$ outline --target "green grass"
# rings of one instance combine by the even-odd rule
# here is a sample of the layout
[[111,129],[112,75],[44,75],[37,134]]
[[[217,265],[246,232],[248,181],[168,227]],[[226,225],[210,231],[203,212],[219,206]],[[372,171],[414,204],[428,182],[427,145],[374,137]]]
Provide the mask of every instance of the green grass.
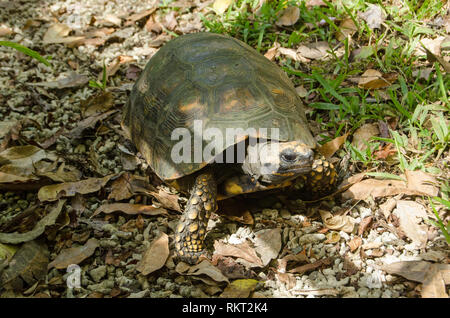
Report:
[[51,67],[51,65],[49,61],[43,57],[37,52],[24,46],[14,42],[8,41],[0,41],[0,45],[13,48],[20,52],[21,52],[33,58],[46,65],[47,66]]
[[[260,9],[260,14],[254,13],[260,0],[236,0],[221,17],[213,13],[201,17],[207,31],[227,34],[242,40],[263,54],[277,42],[284,48],[295,48],[301,43],[324,41],[329,42],[331,59],[324,61],[313,61],[303,64],[281,55],[276,61],[292,79],[295,85],[302,85],[310,95],[308,116],[317,122],[327,134],[321,134],[323,143],[346,133],[351,133],[366,123],[382,121],[386,122],[388,118],[397,118],[396,127],[390,130],[388,137],[374,137],[367,140],[367,149],[362,151],[354,147],[350,140],[345,143],[340,155],[350,154],[351,162],[362,170],[374,170],[387,175],[399,175],[406,170],[421,170],[431,173],[447,175],[450,164],[443,159],[448,154],[450,137],[449,100],[450,75],[445,72],[439,64],[414,53],[424,38],[432,39],[438,36],[445,36],[444,30],[431,27],[423,21],[431,21],[439,15],[445,17],[444,1],[435,0],[402,0],[403,5],[394,4],[390,1],[324,1],[326,6],[306,8],[305,1],[266,1]],[[369,90],[361,87],[348,79],[357,78],[369,68],[378,70],[383,74],[395,74],[398,78],[385,88]],[[368,3],[379,4],[388,15],[381,28],[372,30],[358,14],[368,9]],[[300,7],[300,18],[294,25],[280,27],[275,25],[279,13],[290,4]],[[340,20],[351,18],[357,28],[350,41],[339,42],[335,36],[340,31]],[[385,160],[377,159],[374,154],[382,145],[392,144],[397,153]],[[421,68],[431,68],[431,75],[425,79],[415,74]],[[363,48],[359,54],[350,58],[356,48]],[[344,53],[338,56],[339,49]],[[440,224],[441,231],[446,227]]]

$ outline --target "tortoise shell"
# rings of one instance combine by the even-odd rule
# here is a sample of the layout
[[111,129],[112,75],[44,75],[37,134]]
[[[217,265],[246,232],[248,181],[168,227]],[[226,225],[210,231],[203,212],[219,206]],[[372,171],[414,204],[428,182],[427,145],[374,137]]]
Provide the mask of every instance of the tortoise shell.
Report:
[[[133,87],[128,103],[125,107],[122,126],[129,135],[147,162],[158,176],[165,181],[174,180],[191,174],[201,169],[212,161],[186,162],[176,163],[172,160],[171,151],[178,140],[171,140],[172,132],[177,128],[186,128],[190,132],[192,148],[194,145],[194,121],[199,120],[203,131],[209,128],[220,129],[224,140],[214,141],[208,140],[203,136],[201,140],[204,146],[213,142],[220,153],[248,136],[258,138],[270,138],[267,132],[272,128],[279,128],[279,141],[299,140],[314,149],[316,143],[308,127],[303,105],[290,80],[280,68],[246,44],[236,39],[222,35],[210,33],[196,33],[179,36],[162,47],[149,61]],[[255,128],[240,139],[231,140],[225,137],[227,128],[242,129]]]

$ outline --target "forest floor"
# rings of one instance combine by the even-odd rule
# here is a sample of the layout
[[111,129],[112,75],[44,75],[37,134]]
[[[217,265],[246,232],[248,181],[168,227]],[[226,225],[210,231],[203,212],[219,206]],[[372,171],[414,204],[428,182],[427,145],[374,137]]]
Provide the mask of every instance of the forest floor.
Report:
[[[449,170],[450,5],[444,1],[339,1],[194,0],[164,1],[56,0],[0,1],[0,41],[16,42],[37,52],[48,61],[48,65],[6,45],[0,45],[0,297],[140,297],[408,297],[448,297],[450,280],[449,245]],[[324,155],[339,168],[340,190],[317,202],[305,202],[285,192],[245,198],[224,206],[210,221],[206,243],[210,258],[192,266],[174,259],[174,230],[187,197],[162,184],[130,142],[120,127],[123,108],[133,85],[150,57],[175,36],[202,31],[224,33],[244,41],[287,72],[306,105],[307,118]]]

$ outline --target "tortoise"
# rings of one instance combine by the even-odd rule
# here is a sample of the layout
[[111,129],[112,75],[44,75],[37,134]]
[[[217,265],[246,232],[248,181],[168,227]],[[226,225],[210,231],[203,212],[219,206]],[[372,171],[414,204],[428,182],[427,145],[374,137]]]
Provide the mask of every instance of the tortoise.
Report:
[[189,195],[184,211],[176,228],[175,239],[176,254],[179,259],[192,264],[198,261],[200,255],[204,255],[204,243],[209,216],[217,210],[217,201],[237,195],[300,185],[311,197],[331,191],[337,180],[334,166],[316,151],[317,144],[308,126],[303,104],[289,78],[278,66],[241,41],[228,36],[205,32],[182,35],[168,42],[151,58],[133,86],[129,99],[124,108],[122,127],[155,173],[168,184]]

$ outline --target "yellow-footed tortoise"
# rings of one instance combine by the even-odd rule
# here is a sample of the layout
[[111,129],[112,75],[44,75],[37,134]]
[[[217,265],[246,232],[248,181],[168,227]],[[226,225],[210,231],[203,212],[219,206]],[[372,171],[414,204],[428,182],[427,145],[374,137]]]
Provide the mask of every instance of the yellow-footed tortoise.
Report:
[[316,141],[309,130],[302,103],[290,80],[280,68],[243,42],[224,35],[208,33],[198,33],[180,36],[164,45],[150,60],[136,82],[124,111],[122,126],[155,173],[165,182],[190,195],[189,199],[175,233],[175,244],[177,255],[184,261],[195,263],[203,252],[207,224],[211,213],[216,211],[218,200],[242,194],[301,184],[312,195],[329,191],[336,182],[336,173],[333,166],[315,154]]

